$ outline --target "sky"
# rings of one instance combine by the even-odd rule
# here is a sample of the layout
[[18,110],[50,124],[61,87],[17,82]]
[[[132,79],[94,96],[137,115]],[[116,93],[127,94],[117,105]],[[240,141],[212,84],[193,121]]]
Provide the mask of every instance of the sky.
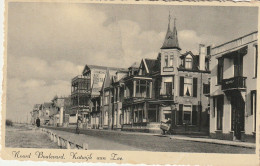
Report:
[[140,62],[142,58],[156,58],[161,47],[165,36],[168,24],[168,16],[170,10],[171,18],[176,18],[176,24],[178,32],[179,43],[183,53],[191,50],[194,54],[198,54],[199,44],[216,45],[229,41],[257,30],[257,20],[258,10],[254,7],[230,7],[182,6],[148,5],[92,4],[54,3],[32,2],[9,2],[8,9],[7,44],[7,98],[6,117],[15,121],[26,121],[27,117],[35,104],[46,102],[50,102],[55,95],[62,96],[66,96],[70,95],[70,89],[71,79],[82,72],[84,65],[99,65],[128,68],[135,61]]

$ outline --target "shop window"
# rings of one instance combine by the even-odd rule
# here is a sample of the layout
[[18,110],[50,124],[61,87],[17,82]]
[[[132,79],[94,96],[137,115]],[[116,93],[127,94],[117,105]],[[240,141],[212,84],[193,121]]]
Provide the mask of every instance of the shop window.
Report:
[[165,121],[166,120],[171,119],[171,113],[165,113],[164,116]]

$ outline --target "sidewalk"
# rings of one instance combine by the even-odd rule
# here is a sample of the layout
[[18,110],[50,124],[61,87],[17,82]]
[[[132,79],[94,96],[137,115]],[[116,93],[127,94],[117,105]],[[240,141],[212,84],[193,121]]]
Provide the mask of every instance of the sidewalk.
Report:
[[256,144],[252,143],[245,142],[233,141],[226,140],[222,140],[207,138],[195,138],[187,136],[179,135],[169,135],[170,139],[184,140],[188,141],[201,142],[215,144],[227,145],[231,146],[235,146],[249,148],[256,148]]
[[[125,131],[107,130],[103,129],[79,129],[82,130],[91,130],[99,132],[103,132],[118,133],[126,134],[131,135],[144,135],[162,137],[168,137],[171,139],[181,140],[198,142],[216,144],[225,145],[241,147],[250,148],[256,148],[256,144],[247,142],[231,141],[227,140],[223,140],[213,139],[206,137],[195,137],[192,135],[163,135],[152,133],[133,132]],[[75,128],[73,127],[59,127],[62,128]],[[51,129],[51,126],[47,126],[50,127]],[[55,128],[54,126],[53,128]],[[80,135],[82,135],[81,133]]]

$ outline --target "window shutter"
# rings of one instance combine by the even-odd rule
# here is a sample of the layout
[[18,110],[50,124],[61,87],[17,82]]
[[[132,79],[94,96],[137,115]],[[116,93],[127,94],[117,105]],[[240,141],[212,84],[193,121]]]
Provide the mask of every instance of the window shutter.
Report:
[[182,96],[183,96],[184,90],[184,77],[180,76],[180,88],[179,95]]
[[179,104],[179,125],[182,125],[183,123],[182,119],[183,109],[183,104]]
[[174,89],[174,84],[175,78],[174,80],[175,77],[173,75],[172,82],[172,89]]
[[251,92],[251,108],[248,112],[249,117],[250,116],[254,114],[254,109],[253,108],[257,109],[256,108],[256,100],[257,102],[256,97],[256,91],[254,90],[252,91]]
[[257,77],[257,72],[258,58],[258,45],[255,46],[256,54],[255,52],[256,56],[255,54],[256,57],[255,58],[255,77]]
[[198,83],[197,79],[198,78],[193,78],[193,97],[197,97],[197,81]]
[[192,107],[192,125],[197,125],[197,107],[198,106],[194,105]]
[[253,100],[253,91],[251,91],[250,97],[251,101],[251,105],[250,103],[251,107],[251,109],[247,112],[249,117],[250,116],[253,114],[253,103],[254,105]]

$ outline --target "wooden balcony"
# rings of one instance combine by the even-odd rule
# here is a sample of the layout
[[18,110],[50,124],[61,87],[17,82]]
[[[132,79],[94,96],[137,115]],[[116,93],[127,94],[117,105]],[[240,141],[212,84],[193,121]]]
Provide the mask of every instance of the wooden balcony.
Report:
[[71,95],[76,95],[76,94],[80,95],[81,94],[86,94],[87,95],[91,93],[91,91],[87,89],[78,89],[73,91],[72,90]]
[[244,90],[246,87],[246,77],[238,76],[236,77],[235,77],[227,79],[223,79],[222,82],[222,89],[223,91],[232,90]]
[[88,76],[79,75],[75,77],[72,79],[72,82],[75,82],[79,80],[90,80],[90,77]]

